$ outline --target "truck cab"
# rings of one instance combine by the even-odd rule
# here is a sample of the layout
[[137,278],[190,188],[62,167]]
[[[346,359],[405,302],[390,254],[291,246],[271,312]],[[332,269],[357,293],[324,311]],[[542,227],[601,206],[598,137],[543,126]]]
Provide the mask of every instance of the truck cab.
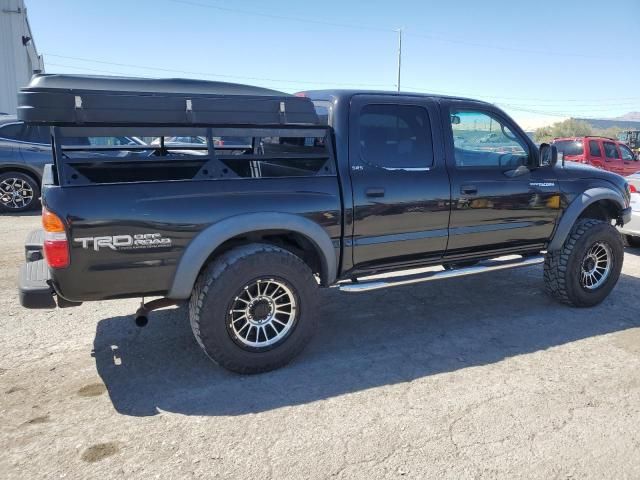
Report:
[[[312,99],[321,112],[329,111],[326,117],[335,132],[341,171],[351,181],[343,191],[346,209],[351,209],[345,224],[346,248],[343,267],[355,274],[381,270],[413,267],[435,262],[454,264],[484,257],[542,250],[553,232],[560,209],[560,188],[553,165],[539,165],[539,151],[527,135],[506,114],[490,104],[473,100],[382,92],[378,93],[309,91],[301,93]],[[341,138],[342,132],[349,132],[349,138]]]

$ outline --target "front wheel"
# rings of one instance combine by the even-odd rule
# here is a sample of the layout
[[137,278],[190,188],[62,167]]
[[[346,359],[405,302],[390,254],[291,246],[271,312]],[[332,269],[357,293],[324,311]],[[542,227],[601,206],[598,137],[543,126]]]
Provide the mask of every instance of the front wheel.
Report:
[[547,253],[544,267],[545,289],[548,294],[561,302],[578,307],[590,307],[598,304],[605,299],[617,283],[622,268],[624,249],[621,237],[615,228],[609,223],[592,219],[582,219],[576,223],[561,250]]
[[260,373],[278,368],[288,363],[302,350],[312,337],[316,327],[316,304],[318,285],[310,268],[298,257],[288,251],[272,245],[262,244],[252,244],[228,251],[208,265],[197,280],[189,305],[190,321],[195,338],[207,355],[218,364],[232,371],[245,374]]

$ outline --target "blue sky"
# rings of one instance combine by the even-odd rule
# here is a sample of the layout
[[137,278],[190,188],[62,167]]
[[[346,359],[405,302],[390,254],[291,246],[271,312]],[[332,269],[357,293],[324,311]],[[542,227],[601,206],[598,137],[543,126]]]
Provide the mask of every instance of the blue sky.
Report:
[[458,0],[454,2],[405,0],[354,2],[327,0],[321,2],[237,0],[139,0],[133,1],[25,0],[38,51],[44,55],[47,72],[114,74],[154,77],[186,77],[254,84],[291,92],[305,89],[351,87],[395,90],[397,72],[397,28],[403,28],[402,90],[466,95],[498,103],[527,129],[571,116],[610,117],[640,110],[640,0],[611,0],[597,7],[594,2],[540,0],[536,2]]

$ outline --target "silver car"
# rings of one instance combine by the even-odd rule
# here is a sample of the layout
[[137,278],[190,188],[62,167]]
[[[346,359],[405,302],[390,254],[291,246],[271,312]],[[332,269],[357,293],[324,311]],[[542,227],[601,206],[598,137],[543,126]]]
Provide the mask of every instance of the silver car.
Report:
[[620,228],[621,233],[623,234],[628,245],[636,248],[640,247],[640,172],[625,177],[629,184],[631,192],[631,198],[632,220]]

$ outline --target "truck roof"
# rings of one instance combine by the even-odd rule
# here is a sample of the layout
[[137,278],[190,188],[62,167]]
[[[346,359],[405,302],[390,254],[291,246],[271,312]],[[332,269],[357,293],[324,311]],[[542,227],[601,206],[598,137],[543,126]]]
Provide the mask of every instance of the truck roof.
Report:
[[295,95],[304,96],[318,100],[328,100],[342,98],[349,98],[355,95],[363,94],[370,95],[403,96],[434,98],[438,99],[443,98],[455,100],[461,100],[490,105],[493,105],[489,102],[465,97],[440,94],[423,93],[402,91],[369,90],[347,89],[321,89],[319,90],[306,90],[295,93]]
[[18,95],[18,118],[29,123],[65,126],[131,125],[202,126],[224,125],[257,126],[318,125],[319,121],[312,103],[309,99],[273,90],[241,84],[185,79],[154,79],[83,75],[40,74],[33,76],[29,85],[21,89]]

